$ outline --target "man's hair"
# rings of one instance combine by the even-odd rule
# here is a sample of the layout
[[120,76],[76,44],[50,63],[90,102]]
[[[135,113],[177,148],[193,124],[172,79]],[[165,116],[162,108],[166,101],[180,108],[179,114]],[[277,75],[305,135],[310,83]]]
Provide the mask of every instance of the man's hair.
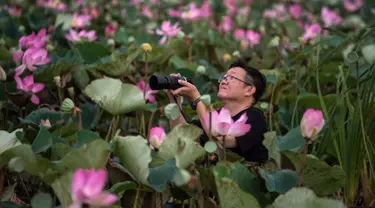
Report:
[[233,68],[234,67],[238,67],[243,68],[246,72],[245,81],[249,83],[251,83],[256,87],[256,91],[254,95],[254,104],[258,102],[261,97],[263,96],[266,86],[266,79],[264,75],[258,70],[257,69],[247,65],[245,62],[239,59],[239,60],[234,61],[229,67],[229,69]]

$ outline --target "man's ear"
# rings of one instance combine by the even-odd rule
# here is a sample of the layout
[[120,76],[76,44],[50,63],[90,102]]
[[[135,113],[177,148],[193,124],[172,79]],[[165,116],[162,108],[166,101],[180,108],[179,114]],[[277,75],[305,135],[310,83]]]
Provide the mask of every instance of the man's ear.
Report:
[[250,97],[250,96],[254,95],[256,91],[256,87],[254,86],[247,86],[247,88],[245,94],[245,95]]

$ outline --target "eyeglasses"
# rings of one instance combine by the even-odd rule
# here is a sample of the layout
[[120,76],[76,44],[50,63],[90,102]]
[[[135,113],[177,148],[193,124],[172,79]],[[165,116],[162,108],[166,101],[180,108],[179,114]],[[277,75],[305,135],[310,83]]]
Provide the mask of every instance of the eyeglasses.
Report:
[[221,76],[218,80],[218,83],[220,83],[224,80],[228,80],[230,81],[234,79],[235,79],[247,85],[252,86],[254,85],[250,83],[249,83],[238,78],[232,75],[223,75],[225,76]]

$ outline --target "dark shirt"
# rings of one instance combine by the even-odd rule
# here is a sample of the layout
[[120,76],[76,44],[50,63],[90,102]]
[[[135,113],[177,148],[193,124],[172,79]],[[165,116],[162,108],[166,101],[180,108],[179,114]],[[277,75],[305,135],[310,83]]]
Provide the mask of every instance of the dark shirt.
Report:
[[[246,133],[246,134],[242,136],[236,137],[237,146],[233,148],[226,148],[245,158],[245,160],[249,161],[262,163],[268,160],[268,151],[262,143],[264,139],[264,133],[267,132],[267,126],[264,114],[260,109],[253,107],[245,109],[231,118],[235,121],[238,120],[243,113],[246,112],[248,119],[246,123],[251,125],[250,131]],[[205,132],[204,132],[200,139],[201,139],[201,145],[204,145],[208,141],[208,137]],[[204,130],[199,119],[198,120],[194,120],[189,123],[193,124]]]

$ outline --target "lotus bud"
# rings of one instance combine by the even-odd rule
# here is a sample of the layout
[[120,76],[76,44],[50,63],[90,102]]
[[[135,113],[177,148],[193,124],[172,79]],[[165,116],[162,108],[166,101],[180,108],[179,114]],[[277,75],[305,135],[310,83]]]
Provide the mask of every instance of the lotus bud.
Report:
[[182,31],[180,31],[177,36],[179,38],[183,39],[185,37],[185,33]]
[[227,53],[223,55],[223,59],[225,63],[226,62],[232,59],[232,56],[229,54]]
[[152,50],[152,48],[150,44],[148,43],[143,43],[141,46],[143,50],[147,53],[151,52]]
[[107,44],[110,46],[114,46],[115,45],[115,41],[111,38],[107,40]]
[[128,42],[134,42],[135,40],[136,39],[132,36],[131,36],[129,37],[128,38]]
[[111,22],[112,18],[112,14],[109,13],[105,15],[105,19],[107,22]]
[[276,47],[280,45],[280,37],[279,36],[275,36],[269,43],[269,47]]
[[239,58],[241,57],[241,55],[239,51],[237,50],[233,52],[232,55],[233,56]]
[[73,109],[75,106],[74,102],[69,98],[65,98],[61,105],[60,110],[65,113],[70,113],[74,110]]
[[47,44],[46,48],[48,51],[52,51],[56,48],[51,44]]
[[61,77],[60,76],[56,76],[52,79],[54,79],[54,83],[55,82],[57,87],[61,87]]
[[265,34],[266,32],[266,28],[264,24],[261,24],[259,30],[261,34]]
[[44,120],[42,119],[40,123],[40,125],[45,127],[49,129],[51,128],[51,124],[49,120],[49,119]]
[[205,74],[206,72],[206,67],[205,67],[201,65],[199,67],[198,65],[196,72],[197,70],[197,73],[201,74]]
[[24,32],[25,31],[25,27],[22,25],[20,25],[18,29],[19,29],[20,32]]
[[3,68],[0,66],[0,81],[6,81],[7,77],[7,75]]
[[152,147],[156,149],[159,149],[165,138],[165,132],[163,128],[161,127],[154,127],[150,129],[149,141]]
[[202,95],[201,98],[200,98],[203,103],[208,106],[211,104],[211,96],[208,94],[204,94],[206,95]]
[[299,37],[298,40],[301,45],[305,44],[305,39],[304,41],[303,37]]
[[74,87],[70,87],[66,90],[68,90],[68,93],[71,98],[74,98],[75,94],[75,92]]
[[309,109],[307,110],[306,110],[303,116],[301,123],[301,132],[305,139],[314,140],[317,138],[325,123],[322,111],[319,110]]

